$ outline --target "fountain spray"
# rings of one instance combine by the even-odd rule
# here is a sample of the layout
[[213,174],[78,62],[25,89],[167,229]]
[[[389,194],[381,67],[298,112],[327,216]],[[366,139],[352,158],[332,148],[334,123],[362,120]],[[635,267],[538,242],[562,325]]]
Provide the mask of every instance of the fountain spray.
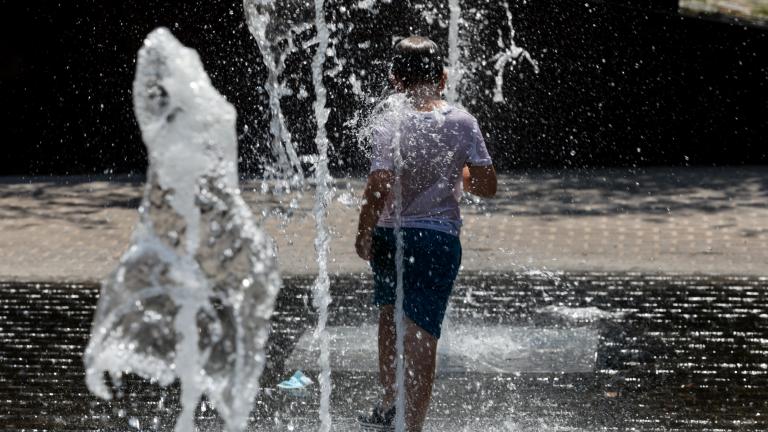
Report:
[[312,28],[312,11],[314,16],[316,50],[311,65],[315,99],[313,106],[316,123],[315,143],[317,148],[317,157],[312,159],[314,163],[315,196],[314,211],[316,226],[315,248],[317,253],[318,275],[313,286],[313,305],[319,314],[315,337],[319,340],[321,353],[319,358],[321,399],[319,412],[322,432],[329,432],[332,425],[330,413],[331,380],[330,367],[330,336],[327,331],[328,309],[331,302],[328,263],[330,236],[327,224],[328,207],[333,197],[332,182],[328,166],[328,141],[326,127],[329,111],[326,107],[327,93],[323,82],[324,66],[329,45],[330,32],[324,16],[324,0],[315,0],[313,10],[304,2],[282,3],[278,6],[275,0],[243,0],[249,28],[257,42],[268,71],[266,88],[270,96],[272,147],[276,160],[278,174],[283,173],[289,168],[299,182],[303,181],[301,168],[284,121],[280,106],[280,98],[288,93],[278,76],[284,71],[286,57],[296,49],[293,42],[294,36]]
[[271,142],[270,146],[274,162],[273,166],[267,168],[266,176],[274,176],[281,186],[276,189],[290,190],[291,186],[303,183],[304,178],[300,160],[293,145],[291,134],[286,125],[280,99],[290,93],[280,78],[285,69],[286,58],[297,49],[294,43],[294,36],[308,29],[308,25],[304,23],[294,24],[291,17],[282,17],[280,13],[289,8],[277,8],[274,0],[244,0],[244,7],[247,25],[257,44],[268,73],[264,87],[269,96]]
[[460,57],[460,31],[461,9],[460,0],[449,0],[449,26],[448,45],[449,43],[448,56],[449,68],[448,81],[446,87],[446,98],[449,104],[454,104],[458,102],[458,88],[461,82],[463,72]]
[[167,386],[180,379],[182,411],[174,428],[178,432],[194,431],[194,412],[203,394],[220,413],[229,432],[240,432],[246,427],[266,359],[265,351],[270,319],[280,284],[273,241],[256,226],[251,212],[238,189],[236,111],[212,85],[196,52],[183,46],[167,29],[161,28],[150,33],[139,53],[133,90],[135,112],[149,156],[147,183],[130,247],[122,257],[117,268],[103,284],[84,361],[88,389],[101,398],[112,399],[112,393],[103,378],[106,371],[117,384],[123,373],[133,373]]
[[401,141],[400,122],[398,121],[395,129],[396,131],[393,140],[393,159],[395,171],[395,177],[392,191],[394,195],[394,230],[396,241],[395,263],[396,267],[396,300],[395,311],[396,351],[397,355],[396,360],[396,407],[395,432],[405,432],[405,412],[406,402],[405,379],[405,364],[404,341],[405,332],[403,270],[404,272],[404,242],[402,230],[402,212],[403,208],[402,187],[402,170],[403,160],[401,150]]
[[329,42],[329,32],[324,15],[324,0],[315,0],[315,24],[317,35],[317,47],[312,63],[312,77],[315,94],[314,111],[317,126],[315,140],[318,154],[315,170],[316,191],[314,209],[316,228],[315,248],[317,253],[318,275],[313,287],[313,304],[318,312],[318,323],[314,334],[320,343],[320,351],[319,366],[321,371],[319,379],[321,394],[319,413],[321,422],[320,432],[329,432],[332,424],[330,412],[331,379],[330,372],[330,336],[327,330],[328,308],[331,301],[329,276],[327,267],[330,236],[327,225],[328,206],[332,198],[333,191],[328,187],[331,181],[328,165],[328,140],[325,126],[330,112],[326,107],[326,90],[323,83],[324,65]]
[[503,91],[504,74],[507,64],[511,62],[513,67],[520,58],[527,60],[533,68],[535,73],[539,73],[539,67],[537,61],[533,59],[528,51],[516,45],[515,38],[516,33],[513,26],[513,18],[507,1],[504,4],[509,32],[509,46],[506,46],[500,29],[499,33],[498,46],[504,49],[492,58],[496,61],[494,67],[497,72],[495,79],[495,85],[493,99],[494,102],[499,103],[505,102]]

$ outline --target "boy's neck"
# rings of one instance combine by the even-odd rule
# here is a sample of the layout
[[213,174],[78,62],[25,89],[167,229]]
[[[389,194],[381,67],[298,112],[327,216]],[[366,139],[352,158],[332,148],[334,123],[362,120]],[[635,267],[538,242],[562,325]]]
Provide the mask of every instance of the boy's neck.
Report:
[[445,106],[445,102],[439,97],[430,98],[426,99],[418,98],[414,98],[408,97],[412,105],[417,111],[422,111],[427,112],[442,108]]
[[443,107],[445,103],[442,99],[439,91],[435,88],[418,86],[414,88],[408,89],[405,92],[408,99],[417,111],[432,111]]

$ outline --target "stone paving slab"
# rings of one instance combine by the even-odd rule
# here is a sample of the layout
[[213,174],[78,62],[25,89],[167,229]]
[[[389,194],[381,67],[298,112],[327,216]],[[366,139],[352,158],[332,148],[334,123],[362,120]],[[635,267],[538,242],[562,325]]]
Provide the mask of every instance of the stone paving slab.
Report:
[[[468,341],[443,339],[439,348],[484,360],[504,361],[498,350],[518,364],[493,373],[465,368],[439,367],[426,431],[460,431],[743,432],[768,430],[768,371],[766,343],[768,328],[768,277],[659,275],[596,273],[546,275],[462,273],[452,299],[445,335],[451,335],[450,327],[469,329],[481,343],[467,352]],[[126,376],[115,400],[98,400],[85,386],[82,357],[91,329],[91,322],[99,291],[99,284],[0,283],[0,431],[110,431],[151,430],[170,431],[180,408],[179,385],[163,388],[132,375]],[[266,367],[260,383],[265,392],[255,400],[250,431],[316,431],[320,398],[316,383],[302,394],[280,391],[275,386],[299,368],[317,382],[317,356],[295,364],[289,359],[302,344],[302,336],[313,330],[318,318],[307,298],[313,283],[313,276],[286,277],[273,315]],[[363,328],[376,323],[376,308],[371,304],[372,278],[344,275],[331,278],[331,302],[328,325],[332,328]],[[378,396],[376,373],[333,368],[331,408],[337,430],[343,430],[356,415],[369,409]],[[575,370],[566,363],[573,341],[558,337],[570,332],[598,336],[584,348],[592,352],[589,370]],[[515,361],[550,348],[563,358],[546,370],[529,367]],[[196,416],[201,431],[221,432],[222,420],[209,404],[200,406]],[[482,331],[483,326],[519,334],[493,343],[494,333]],[[360,339],[358,347],[374,348],[376,339]]]
[[[732,168],[680,168],[573,170],[554,172],[537,171],[502,175],[498,197],[489,200],[469,199],[464,202],[463,268],[475,271],[627,271],[653,273],[725,274],[768,275],[768,167],[736,167]],[[99,178],[61,177],[53,178],[0,178],[0,280],[67,281],[97,281],[107,276],[128,244],[142,192],[142,178]],[[242,183],[244,197],[267,230],[278,242],[280,267],[285,275],[315,273],[313,201],[313,188],[280,196],[262,192],[261,181],[251,180]],[[330,269],[336,273],[366,273],[368,264],[357,258],[352,247],[363,179],[337,179],[337,193],[328,213],[333,236]]]

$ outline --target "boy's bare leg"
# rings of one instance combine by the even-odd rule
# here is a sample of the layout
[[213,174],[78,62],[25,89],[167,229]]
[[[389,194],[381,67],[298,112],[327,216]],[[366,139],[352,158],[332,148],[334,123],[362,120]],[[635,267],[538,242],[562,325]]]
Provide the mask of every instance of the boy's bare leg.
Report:
[[407,404],[405,421],[409,432],[421,432],[426,416],[430,402],[435,375],[437,343],[439,340],[406,317],[405,322],[406,331],[404,343],[405,344]]
[[384,391],[384,396],[382,402],[384,408],[389,407],[394,405],[396,397],[395,381],[396,367],[395,359],[396,353],[396,334],[394,318],[394,305],[383,305],[380,310],[378,336],[379,364],[379,379]]
[[[421,432],[429,406],[435,374],[437,339],[406,317],[405,322],[405,328],[406,332],[404,342],[406,361],[406,391],[407,395],[406,422],[409,432]],[[394,307],[390,305],[381,306],[379,318],[379,362],[380,382],[384,390],[384,397],[382,401],[384,407],[394,406],[396,397],[396,365],[395,361],[396,351],[396,336],[394,318]]]

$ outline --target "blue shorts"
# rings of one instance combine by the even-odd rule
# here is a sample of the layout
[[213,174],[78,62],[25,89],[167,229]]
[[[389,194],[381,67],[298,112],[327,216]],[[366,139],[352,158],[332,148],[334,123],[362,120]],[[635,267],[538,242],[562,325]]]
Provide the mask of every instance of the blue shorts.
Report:
[[[410,228],[402,228],[404,244],[403,277],[404,301],[404,313],[411,320],[436,338],[440,337],[442,323],[452,289],[460,267],[462,252],[460,241],[457,236],[430,229]],[[396,301],[396,283],[397,279],[395,259],[396,249],[396,238],[392,228],[375,227],[372,239],[372,257],[371,262],[374,278],[374,304],[379,305],[394,305]]]

